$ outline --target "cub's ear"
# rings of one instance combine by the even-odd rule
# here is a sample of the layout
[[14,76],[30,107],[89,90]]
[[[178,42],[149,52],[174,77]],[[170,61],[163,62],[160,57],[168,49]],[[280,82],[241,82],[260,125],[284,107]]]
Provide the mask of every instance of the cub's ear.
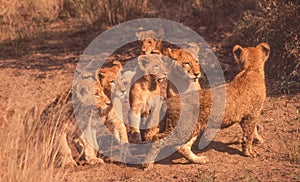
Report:
[[139,32],[135,32],[137,33],[135,34],[138,39],[141,40],[142,38],[142,36],[144,32],[140,31]]
[[268,58],[270,53],[270,48],[269,44],[265,43],[260,43],[260,44],[256,46],[256,48],[260,48],[263,52],[264,53],[263,57],[263,61],[267,61]]
[[173,59],[178,60],[178,59],[181,55],[182,52],[180,50],[174,49],[173,50],[169,48],[168,49],[168,55]]
[[117,60],[113,61],[113,67],[117,69],[118,73],[122,68],[122,64]]
[[142,55],[138,57],[138,63],[139,67],[142,71],[145,70],[146,66],[147,66],[149,61],[147,57],[145,56],[147,55]]
[[88,88],[84,86],[80,87],[77,87],[76,92],[78,97],[80,97],[80,99],[88,93]]
[[244,50],[244,48],[243,48],[239,45],[235,45],[233,48],[233,53],[234,57],[238,64],[239,62],[240,64],[241,56],[241,55]]
[[93,90],[92,86],[93,84],[85,82],[79,82],[74,89],[77,97],[80,102],[84,103],[88,103],[90,99],[88,99],[92,96],[90,94]]
[[193,42],[190,42],[189,45],[190,46],[188,50],[191,51],[192,54],[197,55],[197,58],[200,51],[200,48],[197,43]]
[[157,38],[158,40],[162,40],[164,35],[164,30],[161,28],[160,27],[157,33]]
[[101,68],[97,70],[95,74],[96,81],[97,81],[101,82],[99,81],[105,77],[104,73],[103,73]]

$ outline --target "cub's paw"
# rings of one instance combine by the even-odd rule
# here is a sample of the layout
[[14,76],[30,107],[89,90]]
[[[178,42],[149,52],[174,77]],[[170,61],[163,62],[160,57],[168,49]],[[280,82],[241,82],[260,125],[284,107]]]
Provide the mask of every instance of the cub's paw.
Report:
[[129,140],[130,143],[139,144],[142,142],[140,133],[138,132],[133,132],[130,137]]
[[71,161],[67,161],[62,164],[61,167],[66,168],[70,168],[78,166],[77,165],[76,161],[74,160],[69,160]]
[[260,136],[256,136],[253,141],[253,144],[262,144],[264,141],[262,137]]
[[153,168],[154,166],[154,164],[152,163],[143,163],[142,162],[141,167],[143,170],[143,171],[147,171]]
[[243,151],[243,155],[247,157],[251,157],[254,158],[258,156],[260,154],[258,152],[252,149],[251,150],[247,149]]
[[190,161],[197,164],[205,164],[209,162],[209,159],[205,156],[198,156],[192,159],[194,160]]
[[92,158],[94,159],[90,159],[86,162],[91,165],[100,164],[104,164],[104,163],[103,159],[99,158]]
[[[264,141],[262,137],[258,135],[259,136],[255,136],[252,143],[255,144],[260,144],[264,143]],[[242,138],[237,139],[239,140],[232,142],[238,144],[243,144],[244,143],[244,139]]]

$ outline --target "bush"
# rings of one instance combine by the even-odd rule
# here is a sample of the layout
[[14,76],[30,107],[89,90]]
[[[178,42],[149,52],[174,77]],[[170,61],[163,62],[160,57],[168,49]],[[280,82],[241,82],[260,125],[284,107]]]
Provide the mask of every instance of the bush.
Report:
[[232,45],[237,43],[245,46],[254,45],[264,41],[269,43],[271,47],[271,54],[266,67],[267,78],[275,83],[275,87],[279,88],[279,91],[286,93],[296,92],[299,91],[300,86],[299,79],[300,74],[299,70],[300,64],[299,50],[300,46],[299,27],[299,22],[300,17],[299,15],[300,5],[295,1],[284,1],[278,0],[274,1],[264,0],[259,0],[257,9],[245,11],[239,21],[235,22],[235,28],[231,39],[228,43]]

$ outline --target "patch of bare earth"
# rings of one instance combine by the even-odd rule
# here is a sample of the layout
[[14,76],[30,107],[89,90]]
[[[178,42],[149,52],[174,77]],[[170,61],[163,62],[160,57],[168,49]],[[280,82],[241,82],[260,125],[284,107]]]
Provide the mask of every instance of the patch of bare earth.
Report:
[[111,181],[164,181],[168,180],[173,181],[200,181],[204,180],[215,181],[300,181],[300,129],[299,114],[296,113],[297,107],[299,108],[300,94],[289,98],[284,96],[267,98],[261,119],[260,133],[264,139],[265,143],[255,145],[255,149],[261,154],[256,158],[251,158],[243,157],[241,153],[241,146],[238,141],[242,134],[240,126],[236,125],[227,129],[219,131],[213,142],[205,149],[201,151],[197,151],[199,155],[204,155],[208,157],[210,161],[207,165],[191,164],[180,156],[176,154],[155,164],[154,168],[149,171],[145,172],[137,167],[132,167],[124,165],[119,165],[111,163],[102,165],[90,166],[81,166],[77,168],[64,169],[69,172],[66,177],[66,181],[72,181],[75,179],[79,181],[96,181],[100,180]]

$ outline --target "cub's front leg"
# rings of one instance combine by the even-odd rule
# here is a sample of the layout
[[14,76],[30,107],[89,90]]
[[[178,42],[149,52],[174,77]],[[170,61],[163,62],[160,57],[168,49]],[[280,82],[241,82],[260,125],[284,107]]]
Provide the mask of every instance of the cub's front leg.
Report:
[[147,121],[147,128],[148,128],[145,133],[145,141],[151,142],[152,141],[154,136],[159,133],[159,123],[162,118],[162,116],[160,116],[164,114],[165,113],[161,113],[161,109],[163,105],[163,99],[158,95],[156,96],[154,96],[151,101],[150,104],[151,109],[150,114]]
[[132,107],[129,112],[128,116],[130,128],[130,136],[129,141],[132,143],[138,144],[142,142],[141,137],[140,131],[141,115],[140,108],[138,107]]

